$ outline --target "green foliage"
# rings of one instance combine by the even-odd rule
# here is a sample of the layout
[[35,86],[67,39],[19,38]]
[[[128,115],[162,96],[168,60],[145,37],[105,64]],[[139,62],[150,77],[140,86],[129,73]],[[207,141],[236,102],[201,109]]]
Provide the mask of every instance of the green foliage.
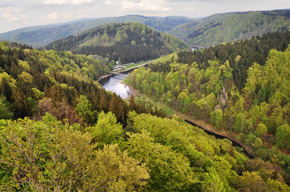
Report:
[[55,41],[44,47],[47,49],[52,49],[57,48],[58,50],[71,51],[74,53],[90,55],[99,55],[105,58],[107,57],[111,60],[117,61],[119,58],[123,64],[148,60],[155,59],[163,55],[177,51],[190,49],[190,47],[183,41],[171,35],[163,33],[160,33],[140,23],[134,22],[128,23],[111,23],[86,30],[76,35]]
[[92,137],[87,133],[82,133],[73,129],[74,125],[62,125],[62,123],[57,121],[49,113],[40,121],[36,122],[27,119],[15,121],[7,121],[5,126],[2,122],[0,135],[1,141],[1,155],[0,160],[1,164],[1,168],[5,168],[5,174],[1,174],[1,185],[2,189],[10,190],[14,189],[26,191],[51,191],[60,190],[69,191],[73,190],[90,191],[130,191],[141,190],[149,176],[143,164],[136,160],[128,156],[128,152],[121,152],[117,145],[106,145],[103,149],[95,150],[96,144],[91,144]]
[[277,132],[276,135],[277,141],[276,145],[279,147],[284,147],[284,142],[288,142],[289,144],[290,140],[290,126],[288,124],[284,124],[282,125],[277,128]]
[[[276,156],[272,161],[269,156],[263,154],[260,149],[267,145],[264,141],[272,143],[281,148],[287,148],[290,141],[288,138],[287,127],[290,123],[289,119],[290,109],[289,97],[290,93],[289,89],[290,85],[289,61],[290,47],[288,46],[289,32],[282,33],[270,33],[266,35],[248,40],[231,44],[226,44],[204,49],[203,52],[199,51],[184,51],[163,57],[152,63],[147,71],[141,68],[128,75],[128,83],[152,98],[156,101],[165,103],[174,109],[203,122],[210,123],[219,131],[225,130],[228,134],[233,134],[237,140],[247,145],[253,152],[258,150],[257,154],[261,157],[274,163],[286,169],[290,164],[289,159],[285,160],[281,155]],[[163,93],[158,92],[163,86]],[[260,51],[254,50],[253,47],[257,47]],[[213,153],[210,148],[207,153]],[[272,46],[279,50],[274,49],[270,50]],[[254,61],[261,61],[259,64]],[[281,39],[284,42],[282,46]]]
[[151,177],[148,181],[147,190],[156,190],[161,189],[167,191],[184,190],[189,189],[190,186],[198,181],[194,179],[192,171],[190,169],[188,159],[179,153],[177,153],[170,149],[170,147],[164,146],[157,143],[156,144],[151,141],[155,140],[149,136],[151,135],[145,131],[140,134],[129,134],[130,138],[126,144],[127,145],[127,149],[130,155],[137,159],[142,160],[147,164],[150,171],[150,177]]
[[261,36],[265,33],[272,32],[277,32],[289,30],[289,16],[289,10],[275,10],[273,11],[260,11],[237,13],[226,13],[216,14],[198,21],[193,22],[180,25],[172,29],[169,33],[180,36],[186,36],[185,41],[189,44],[203,46],[207,47],[220,44],[226,42],[231,42],[245,39],[252,38],[252,36]]
[[50,26],[41,25],[41,26],[28,27],[22,28],[4,33],[0,34],[0,39],[16,41],[34,46],[35,48],[44,46],[58,39],[61,39],[66,37],[97,26],[114,22],[116,23],[127,22],[139,22],[144,24],[147,26],[159,31],[168,31],[174,27],[181,24],[190,22],[196,20],[196,19],[189,18],[180,16],[158,17],[147,17],[140,15],[129,15],[125,16],[115,17],[110,17],[94,19],[90,19],[83,21],[77,20],[73,22],[62,24],[50,24]]
[[96,142],[98,142],[99,146],[103,146],[106,144],[112,144],[121,143],[123,139],[124,136],[122,126],[120,123],[117,123],[117,119],[115,115],[111,112],[108,112],[106,115],[102,110],[102,112],[98,114],[98,120],[96,124],[92,127],[87,128],[87,131],[90,131]]
[[260,135],[265,134],[269,131],[267,131],[267,126],[265,124],[261,123],[260,122],[257,126],[256,131],[256,135],[258,136],[262,136]]
[[5,96],[1,95],[0,96],[0,119],[12,119],[13,117],[13,112],[10,111],[10,105],[6,100]]
[[96,122],[96,117],[97,111],[93,111],[92,109],[92,105],[89,100],[88,100],[86,96],[82,95],[80,95],[80,97],[76,99],[77,103],[75,110],[78,112],[78,116],[81,118],[83,118],[85,122],[89,123],[93,123]]

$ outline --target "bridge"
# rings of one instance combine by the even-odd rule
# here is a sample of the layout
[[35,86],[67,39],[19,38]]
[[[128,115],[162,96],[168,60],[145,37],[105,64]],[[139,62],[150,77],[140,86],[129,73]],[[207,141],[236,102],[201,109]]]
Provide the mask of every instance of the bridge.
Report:
[[[176,115],[182,118],[188,123],[192,125],[197,126],[205,131],[207,134],[212,135],[219,139],[225,139],[225,138],[230,140],[231,141],[233,146],[235,146],[240,147],[244,149],[243,153],[249,157],[251,159],[255,158],[255,157],[252,153],[248,148],[248,147],[234,139],[228,136],[224,135],[221,134],[215,131],[211,130],[207,128],[206,128],[200,124],[199,124],[191,119],[188,118],[181,115]],[[169,114],[168,118],[172,118],[174,116],[170,115]]]

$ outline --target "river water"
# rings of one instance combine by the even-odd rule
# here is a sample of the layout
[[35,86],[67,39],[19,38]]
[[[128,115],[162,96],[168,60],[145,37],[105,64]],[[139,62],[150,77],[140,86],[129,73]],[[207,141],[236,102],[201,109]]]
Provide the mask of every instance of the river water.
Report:
[[101,80],[100,83],[103,87],[105,90],[114,92],[122,98],[124,99],[129,96],[131,92],[128,86],[125,85],[121,83],[118,83],[121,81],[126,77],[128,73],[123,73],[125,74],[115,75],[111,76],[107,78]]

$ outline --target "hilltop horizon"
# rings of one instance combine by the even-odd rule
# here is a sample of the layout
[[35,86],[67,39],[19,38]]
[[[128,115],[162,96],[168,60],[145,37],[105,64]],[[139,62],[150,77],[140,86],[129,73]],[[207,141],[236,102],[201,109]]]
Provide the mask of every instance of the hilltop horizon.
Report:
[[0,33],[3,33],[17,29],[30,26],[35,26],[70,22],[78,19],[91,18],[96,18],[117,17],[127,15],[136,15],[165,17],[168,16],[184,16],[190,18],[200,18],[209,16],[218,13],[257,11],[261,11],[285,9],[289,9],[289,7],[286,0],[273,1],[267,0],[263,0],[258,2],[254,2],[230,0],[210,0],[205,2],[193,0],[184,0],[180,1],[174,0],[161,0],[157,1],[149,0],[104,0],[100,1],[92,0],[56,0],[34,1],[29,0],[24,2],[18,0],[14,0],[9,2],[0,2],[0,8],[1,12],[0,17]]

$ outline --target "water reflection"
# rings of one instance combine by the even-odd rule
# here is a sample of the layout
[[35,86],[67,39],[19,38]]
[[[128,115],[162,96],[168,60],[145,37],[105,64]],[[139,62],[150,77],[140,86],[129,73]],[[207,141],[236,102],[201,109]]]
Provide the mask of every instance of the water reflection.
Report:
[[127,74],[123,74],[119,75],[115,75],[105,79],[100,82],[107,91],[111,91],[116,93],[118,95],[124,99],[130,95],[131,91],[130,91],[129,87],[121,83],[118,82],[122,81],[125,78]]

